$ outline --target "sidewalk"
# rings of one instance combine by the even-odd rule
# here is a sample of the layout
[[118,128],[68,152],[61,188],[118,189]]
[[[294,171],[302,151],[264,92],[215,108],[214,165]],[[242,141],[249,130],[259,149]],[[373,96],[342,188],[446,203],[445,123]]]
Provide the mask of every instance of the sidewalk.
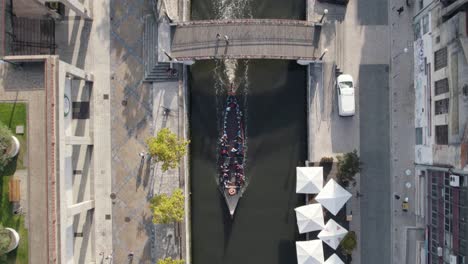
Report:
[[[411,243],[416,243],[416,241],[411,241],[407,236],[407,228],[416,226],[416,217],[414,211],[415,198],[414,153],[415,138],[414,123],[414,101],[413,78],[413,47],[412,12],[411,7],[406,6],[405,1],[389,0],[389,23],[391,27],[390,37],[391,41],[390,102],[390,129],[391,175],[392,187],[391,191],[392,229],[392,263],[407,263],[411,259],[415,260],[414,256],[407,256],[407,252],[413,255],[417,253],[406,249],[414,248]],[[401,205],[406,196],[409,200],[410,207],[408,212],[403,212]],[[399,15],[397,11],[403,5],[404,11]],[[395,193],[400,197],[399,201],[394,197]],[[406,47],[407,53],[404,52]]]
[[[157,259],[169,257],[178,258],[182,253],[179,244],[181,240],[178,236],[183,234],[184,230],[176,232],[174,224],[165,225],[153,224],[151,211],[149,207],[150,200],[154,195],[162,193],[170,193],[179,186],[179,170],[177,169],[162,173],[158,164],[153,166],[150,157],[140,158],[139,153],[146,150],[146,139],[151,136],[155,136],[161,128],[166,127],[175,133],[179,133],[179,99],[179,81],[144,83],[145,60],[143,51],[145,26],[143,17],[153,14],[152,1],[132,1],[110,0],[111,18],[111,64],[112,156],[112,191],[115,195],[113,206],[113,237],[114,263],[128,263],[128,252],[134,252],[133,263],[156,263]],[[170,109],[166,116],[165,109]]]

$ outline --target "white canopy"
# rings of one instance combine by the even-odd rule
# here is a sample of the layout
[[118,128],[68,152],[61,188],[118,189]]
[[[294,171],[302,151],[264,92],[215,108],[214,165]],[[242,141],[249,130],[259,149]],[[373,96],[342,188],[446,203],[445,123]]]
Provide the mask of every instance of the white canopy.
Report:
[[297,182],[296,189],[296,193],[306,193],[311,194],[318,193],[322,190],[323,186],[323,167],[296,167]]
[[323,210],[321,204],[315,203],[317,204],[311,204],[295,208],[298,228],[300,234],[309,232],[323,229],[325,225],[324,223]]
[[321,264],[324,262],[323,247],[322,242],[319,240],[312,240],[308,241],[297,241],[296,243],[296,247],[298,264]]
[[325,264],[344,264],[344,262],[335,254],[331,255],[324,263]]
[[315,198],[315,200],[324,206],[329,211],[335,216],[343,206],[352,195],[337,183],[334,179],[330,179],[320,192]]
[[346,229],[337,223],[332,219],[330,219],[325,226],[325,228],[318,234],[318,238],[330,246],[331,248],[336,249],[339,245],[341,241],[348,232]]

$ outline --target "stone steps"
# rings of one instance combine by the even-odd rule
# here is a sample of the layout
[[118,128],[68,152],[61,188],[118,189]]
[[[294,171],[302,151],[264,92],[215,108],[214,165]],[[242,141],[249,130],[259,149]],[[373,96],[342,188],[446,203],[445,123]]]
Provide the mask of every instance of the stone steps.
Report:
[[158,82],[177,81],[178,79],[178,73],[173,75],[169,74],[167,71],[170,67],[170,63],[160,63],[155,65],[154,65],[152,69],[148,72],[145,78],[145,82]]

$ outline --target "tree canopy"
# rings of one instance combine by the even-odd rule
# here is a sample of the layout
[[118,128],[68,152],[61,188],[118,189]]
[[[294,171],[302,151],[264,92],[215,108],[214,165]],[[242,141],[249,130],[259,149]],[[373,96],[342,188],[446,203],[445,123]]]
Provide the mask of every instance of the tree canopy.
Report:
[[158,133],[156,137],[152,137],[148,138],[146,142],[149,150],[149,154],[155,159],[155,162],[162,162],[162,171],[167,171],[167,170],[176,168],[179,164],[180,159],[186,154],[187,148],[186,148],[189,143],[189,141],[178,139],[176,134],[172,133],[168,128],[162,128]]
[[355,182],[354,176],[360,171],[360,167],[361,163],[356,149],[352,152],[346,153],[337,157],[338,161],[338,172],[337,176],[339,181],[343,184],[347,186],[350,182]]
[[182,221],[184,218],[184,200],[185,200],[183,192],[181,189],[176,189],[171,195],[163,194],[157,195],[153,197],[150,203],[150,207],[153,213],[153,223],[165,224]]
[[178,259],[173,259],[169,257],[169,258],[162,259],[158,260],[157,264],[184,264],[185,262],[184,260]]
[[356,248],[357,244],[357,240],[356,235],[354,231],[349,231],[340,243],[343,250],[346,254],[351,255],[352,251]]

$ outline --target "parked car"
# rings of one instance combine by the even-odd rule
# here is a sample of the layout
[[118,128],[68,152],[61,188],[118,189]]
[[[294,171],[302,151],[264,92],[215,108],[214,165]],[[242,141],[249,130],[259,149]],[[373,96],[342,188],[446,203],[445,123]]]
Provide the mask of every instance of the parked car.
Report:
[[337,81],[338,106],[339,116],[353,116],[355,113],[355,95],[354,82],[352,76],[347,74],[342,74],[338,76]]

